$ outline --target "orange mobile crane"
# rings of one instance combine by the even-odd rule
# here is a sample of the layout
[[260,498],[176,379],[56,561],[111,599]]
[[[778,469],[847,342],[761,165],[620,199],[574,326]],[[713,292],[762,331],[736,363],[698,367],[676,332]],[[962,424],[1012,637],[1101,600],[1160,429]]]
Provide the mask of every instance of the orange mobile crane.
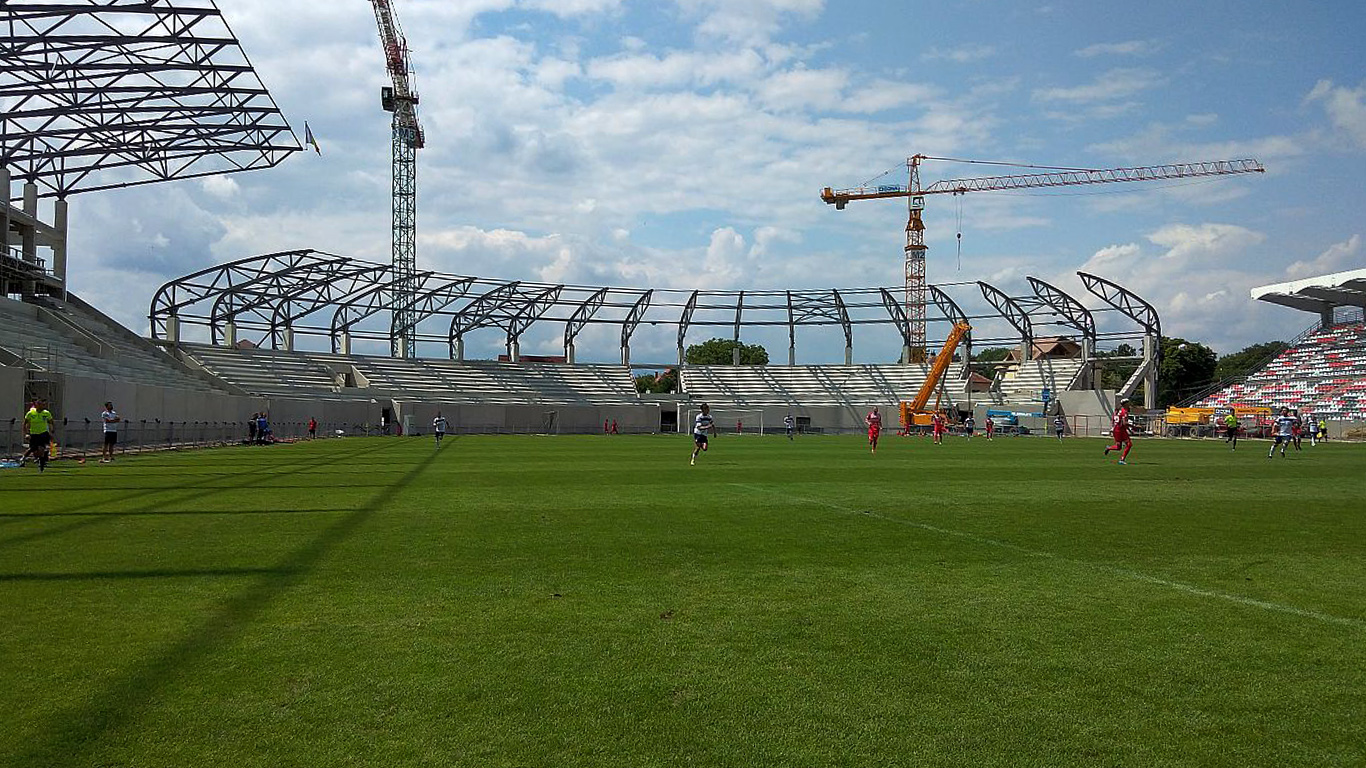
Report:
[[[869,185],[846,189],[823,188],[821,198],[841,211],[850,201],[904,197],[908,200],[909,218],[906,228],[905,263],[905,309],[909,324],[908,362],[921,363],[926,361],[925,336],[926,308],[926,250],[922,214],[925,196],[945,193],[957,195],[978,191],[1011,190],[1120,182],[1150,181],[1264,172],[1263,165],[1252,159],[1175,164],[1141,167],[1098,169],[1069,168],[936,157],[916,154],[906,160],[909,176],[908,185]],[[940,180],[926,187],[921,186],[919,169],[922,160],[936,160],[988,165],[1003,165],[1027,168],[1048,168],[1049,172],[1043,173]]]
[[942,396],[937,396],[934,410],[926,410],[930,395],[937,390],[952,360],[956,348],[961,341],[972,329],[968,324],[960,322],[955,324],[938,355],[937,355],[923,384],[913,401],[900,403],[900,419],[904,428],[908,430],[915,426],[929,425],[934,414],[939,411]]

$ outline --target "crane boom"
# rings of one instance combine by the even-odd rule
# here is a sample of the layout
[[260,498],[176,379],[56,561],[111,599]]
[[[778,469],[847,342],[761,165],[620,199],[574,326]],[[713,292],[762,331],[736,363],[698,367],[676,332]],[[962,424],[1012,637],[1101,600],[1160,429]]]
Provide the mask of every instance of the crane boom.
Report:
[[960,322],[955,324],[929,371],[925,380],[913,401],[901,404],[901,418],[903,425],[908,428],[917,423],[914,417],[918,414],[923,416],[927,413],[925,409],[931,395],[939,385],[952,361],[957,346],[972,328],[966,323]]
[[1264,168],[1257,160],[1249,159],[1104,169],[1057,168],[1047,173],[977,177],[942,180],[925,187],[920,184],[919,168],[922,160],[951,160],[916,154],[907,159],[908,184],[868,186],[843,189],[823,188],[821,195],[823,201],[841,210],[851,201],[907,197],[908,207],[905,253],[905,310],[909,323],[908,343],[903,353],[903,362],[925,363],[926,280],[924,226],[922,215],[925,196],[935,194],[962,194],[979,191],[1012,190],[1124,182],[1150,181],[1264,172]]
[[1258,161],[1251,159],[1220,161],[1092,170],[1079,169],[1037,174],[1007,175],[940,180],[918,191],[907,185],[884,185],[834,190],[828,187],[823,190],[821,199],[841,210],[849,201],[905,197],[914,194],[926,195],[947,193],[958,194],[981,191],[1010,190],[1122,182],[1149,181],[1261,172],[1266,171]]
[[414,309],[418,281],[416,273],[416,151],[425,146],[425,136],[417,115],[418,95],[413,87],[412,70],[407,43],[394,15],[391,0],[371,0],[374,10],[391,86],[382,88],[381,103],[384,110],[392,113],[392,265],[394,276],[392,303],[391,351],[397,357],[410,357],[415,353],[414,328],[417,319]]

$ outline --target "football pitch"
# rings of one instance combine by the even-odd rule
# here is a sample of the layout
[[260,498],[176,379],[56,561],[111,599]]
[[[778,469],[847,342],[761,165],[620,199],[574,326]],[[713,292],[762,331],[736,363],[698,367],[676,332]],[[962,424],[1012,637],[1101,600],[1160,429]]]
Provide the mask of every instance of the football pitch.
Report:
[[691,467],[687,436],[450,437],[438,452],[429,438],[359,438],[150,455],[0,473],[0,764],[6,766],[931,766],[1360,766],[1366,763],[1366,446],[1330,443],[1267,461],[1268,443],[1138,440],[1128,467],[1102,455],[1100,440],[1031,438],[929,440],[888,436],[874,457],[860,437],[722,437]]

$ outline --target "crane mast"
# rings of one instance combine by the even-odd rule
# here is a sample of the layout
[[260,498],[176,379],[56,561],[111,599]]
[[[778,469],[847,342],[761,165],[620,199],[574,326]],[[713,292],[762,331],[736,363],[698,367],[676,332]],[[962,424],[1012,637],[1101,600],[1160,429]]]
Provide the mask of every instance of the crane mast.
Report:
[[962,194],[979,191],[1010,190],[1107,183],[1149,181],[1265,172],[1259,161],[1250,159],[1103,169],[1054,169],[1048,173],[1010,175],[941,180],[922,188],[920,180],[920,163],[924,160],[952,160],[917,154],[907,159],[908,185],[880,185],[843,189],[823,188],[821,198],[841,211],[851,201],[905,197],[908,201],[905,254],[905,310],[908,320],[906,362],[921,363],[926,362],[926,251],[922,213],[925,196],[933,194]]
[[416,266],[416,201],[417,183],[416,152],[425,145],[425,137],[417,116],[418,95],[413,87],[411,75],[412,71],[407,44],[393,12],[391,0],[372,0],[391,85],[381,89],[381,103],[384,110],[392,113],[392,267],[394,275],[392,302],[391,351],[396,357],[412,357],[415,352],[414,332],[416,321],[414,306],[417,289]]

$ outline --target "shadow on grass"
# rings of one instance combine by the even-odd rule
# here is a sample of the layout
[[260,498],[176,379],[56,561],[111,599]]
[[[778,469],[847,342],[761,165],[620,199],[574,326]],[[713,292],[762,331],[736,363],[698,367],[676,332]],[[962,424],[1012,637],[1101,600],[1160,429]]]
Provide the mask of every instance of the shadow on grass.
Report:
[[[173,488],[162,487],[148,488],[140,492],[116,498],[119,503],[171,493],[177,494],[160,502],[164,506],[203,499],[225,492],[236,492],[259,488],[262,474],[234,472],[213,474],[198,482],[183,484]],[[126,513],[98,512],[99,508],[110,503],[110,498],[103,498],[65,509],[60,512],[6,513],[6,521],[24,517],[49,518],[79,517],[75,521],[43,530],[0,539],[0,549],[68,533],[119,519]],[[273,471],[284,473],[307,470],[379,451],[382,447],[371,445],[347,453],[303,461],[278,464],[271,467]],[[227,478],[236,478],[239,482],[232,485],[215,485]],[[147,509],[139,514],[152,514]],[[88,491],[104,489],[82,489]]]
[[292,571],[268,568],[228,568],[224,569],[198,569],[180,570],[164,569],[141,571],[79,572],[69,573],[32,573],[0,574],[0,583],[8,582],[79,581],[188,578],[293,575]]
[[55,712],[38,730],[29,749],[18,757],[15,766],[44,766],[88,764],[99,749],[105,736],[132,721],[156,699],[158,690],[181,671],[233,643],[275,599],[299,583],[333,549],[347,540],[399,491],[427,470],[439,455],[435,452],[420,460],[399,479],[375,493],[364,505],[325,528],[317,537],[288,556],[274,568],[266,570],[259,581],[222,604],[218,611],[159,655],[130,670],[122,679],[111,680],[102,694],[86,703]]

